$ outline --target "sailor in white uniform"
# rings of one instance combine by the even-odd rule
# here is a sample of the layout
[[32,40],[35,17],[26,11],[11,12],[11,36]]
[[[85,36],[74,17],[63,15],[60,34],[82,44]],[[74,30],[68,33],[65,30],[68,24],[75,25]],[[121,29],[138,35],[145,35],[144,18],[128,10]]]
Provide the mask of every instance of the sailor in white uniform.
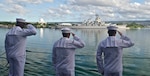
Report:
[[9,64],[9,76],[24,76],[24,68],[26,57],[26,40],[27,36],[35,35],[36,33],[36,29],[33,25],[26,23],[24,19],[20,18],[17,18],[16,21],[16,26],[10,29],[10,31],[6,34],[5,43],[5,47],[7,60]]
[[[122,66],[123,68],[122,64],[123,48],[127,48],[133,46],[134,44],[128,37],[123,35],[121,32],[117,31],[117,27],[113,26],[109,26],[107,27],[109,36],[104,40],[101,42],[100,43],[97,50],[97,54],[96,56],[98,69],[99,73],[100,73],[105,76],[122,76],[122,71],[123,70]],[[119,33],[121,37],[120,39],[115,37],[115,36],[117,32]]]
[[[85,43],[78,37],[73,33],[72,34],[70,28],[63,28],[61,29],[63,37],[59,39],[59,40],[54,43],[52,54],[52,60],[54,68],[55,68],[56,76],[75,76],[74,70],[75,64],[75,49],[79,48],[83,48],[85,45]],[[73,40],[69,39],[70,35],[71,33],[73,37]]]

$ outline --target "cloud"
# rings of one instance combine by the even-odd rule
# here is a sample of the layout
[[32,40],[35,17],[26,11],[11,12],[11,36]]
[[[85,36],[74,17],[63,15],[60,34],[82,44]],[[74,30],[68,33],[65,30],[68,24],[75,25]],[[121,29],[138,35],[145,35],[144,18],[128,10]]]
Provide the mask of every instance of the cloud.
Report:
[[[69,20],[76,21],[82,21],[85,19],[91,18],[95,16],[95,14],[98,14],[101,18],[103,21],[116,20],[125,20],[150,19],[150,15],[149,17],[150,11],[150,7],[147,6],[150,6],[150,0],[144,0],[139,2],[135,0],[133,0],[137,2],[133,2],[132,0],[65,0],[65,1],[63,0],[62,3],[58,2],[58,4],[56,1],[55,7],[50,5],[49,4],[49,8],[43,9],[42,9],[39,11],[38,12],[40,16],[41,17],[45,19],[46,18],[49,20],[57,20],[62,21],[66,20],[71,21]],[[25,14],[33,12],[38,9],[34,9],[34,11],[30,10],[29,6],[37,6],[43,3],[43,4],[47,2],[51,3],[55,0],[35,0],[37,1],[31,0],[5,0],[5,3],[1,3],[0,6],[1,7],[0,9],[2,9],[10,13],[19,14]]]
[[46,2],[53,2],[53,0],[35,0],[37,1],[33,0],[17,0],[17,2],[24,2],[32,4],[38,4]]
[[69,0],[69,3],[73,5],[85,6],[90,5],[95,6],[108,7],[115,7],[119,5],[124,4],[129,2],[129,0],[122,0],[124,1],[120,0]]
[[[147,18],[150,13],[150,7],[146,7],[150,5],[146,3],[143,3],[143,4],[142,3],[137,3],[138,2],[130,3],[127,6],[120,7],[119,10],[117,10],[119,14],[126,18],[126,19],[135,19],[136,20],[136,19],[144,19],[145,18],[145,19],[149,19]],[[146,17],[147,16],[147,17]],[[150,18],[150,17],[149,18]]]
[[35,0],[37,1],[33,0],[6,0],[7,3],[23,3],[27,4],[25,3],[34,4],[38,4],[46,2],[53,2],[53,0]]
[[66,20],[72,18],[69,16],[72,16],[74,14],[71,8],[66,5],[62,4],[61,5],[60,4],[58,8],[52,7],[49,8],[42,16],[42,18],[45,18],[53,20]]
[[[59,7],[55,8],[49,8],[49,10],[48,10],[50,15],[58,19],[59,18],[67,18],[68,16],[72,16],[68,18],[70,18],[76,20],[81,20],[83,21],[85,19],[91,18],[95,16],[95,14],[99,14],[102,18],[103,19],[107,19],[106,17],[110,18],[113,19],[111,18],[118,16],[115,14],[117,10],[113,8],[118,6],[116,5],[117,3],[119,7],[119,2],[121,2],[120,0],[118,3],[113,0],[114,1],[102,0],[91,0],[93,1],[89,0],[69,0],[68,3],[64,4],[61,4]],[[122,3],[128,2],[126,1],[122,1]],[[113,6],[111,2],[113,2],[114,6]],[[45,16],[47,16],[46,14]],[[52,18],[51,16],[50,18]]]
[[[150,7],[147,6],[150,6],[150,0],[148,0],[144,2],[141,3],[137,2],[131,2],[131,0],[69,0],[69,2],[70,6],[74,6],[75,10],[79,11],[83,11],[85,12],[81,14],[84,14],[86,16],[90,16],[91,12],[89,11],[95,10],[95,12],[92,12],[96,14],[96,13],[100,15],[101,17],[102,18],[106,20],[123,20],[132,19],[130,20],[135,19],[135,20],[138,19],[142,19],[146,18],[146,19],[150,18],[148,15],[150,14]],[[79,8],[81,9],[76,9],[76,5]]]
[[0,7],[3,7],[5,5],[1,4],[0,3]]
[[11,4],[11,8],[8,8],[4,10],[10,13],[16,13],[21,14],[21,15],[26,13],[28,11],[24,9],[25,8],[17,4]]
[[21,14],[22,15],[26,14],[30,11],[31,11],[33,10],[29,10],[27,7],[26,9],[27,5],[32,4],[34,5],[35,3],[36,5],[39,4],[46,2],[53,2],[53,0],[35,0],[37,1],[33,0],[4,0],[6,1],[2,4],[0,4],[0,7],[3,7],[0,9],[2,9],[7,12],[10,13],[17,14]]

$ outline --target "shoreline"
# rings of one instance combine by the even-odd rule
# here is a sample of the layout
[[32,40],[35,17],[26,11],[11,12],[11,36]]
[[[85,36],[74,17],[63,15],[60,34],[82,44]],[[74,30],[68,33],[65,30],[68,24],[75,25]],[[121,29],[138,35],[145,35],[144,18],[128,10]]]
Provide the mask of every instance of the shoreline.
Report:
[[[8,28],[8,29],[13,27],[14,26],[16,25],[11,25],[7,24],[9,25],[0,24],[0,28]],[[145,26],[141,28],[139,27],[135,28],[125,27],[128,29],[144,29],[142,28],[146,29],[145,28],[149,29],[150,27],[150,25],[146,25],[148,26]],[[39,28],[45,28],[54,29],[58,29],[57,26],[53,26],[43,27],[36,27],[37,25],[34,27]],[[100,29],[98,28],[72,28],[75,29]],[[102,27],[101,29],[103,29]],[[33,23],[33,25],[34,25],[34,24]],[[73,27],[73,26],[72,25],[72,27]]]

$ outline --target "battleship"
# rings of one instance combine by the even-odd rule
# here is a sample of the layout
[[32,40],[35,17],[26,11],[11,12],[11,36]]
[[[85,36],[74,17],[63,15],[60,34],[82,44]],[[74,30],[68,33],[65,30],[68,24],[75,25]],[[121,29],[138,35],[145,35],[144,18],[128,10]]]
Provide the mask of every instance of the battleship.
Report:
[[126,25],[119,25],[108,23],[106,23],[100,19],[102,18],[98,17],[100,16],[96,14],[95,17],[95,18],[93,21],[92,18],[90,18],[86,20],[84,20],[81,24],[77,24],[65,23],[61,23],[55,26],[57,27],[54,28],[58,29],[62,29],[60,28],[66,27],[74,29],[101,29],[102,28],[103,29],[108,28],[106,27],[112,25],[122,29],[126,29],[127,28]]

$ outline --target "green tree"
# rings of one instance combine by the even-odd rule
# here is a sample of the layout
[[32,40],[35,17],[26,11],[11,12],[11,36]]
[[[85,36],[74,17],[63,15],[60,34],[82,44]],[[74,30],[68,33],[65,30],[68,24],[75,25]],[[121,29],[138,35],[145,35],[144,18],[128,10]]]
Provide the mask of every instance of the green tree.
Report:
[[143,28],[144,26],[140,24],[138,24],[134,22],[133,22],[129,24],[127,24],[127,28],[128,27],[132,29],[139,28]]

